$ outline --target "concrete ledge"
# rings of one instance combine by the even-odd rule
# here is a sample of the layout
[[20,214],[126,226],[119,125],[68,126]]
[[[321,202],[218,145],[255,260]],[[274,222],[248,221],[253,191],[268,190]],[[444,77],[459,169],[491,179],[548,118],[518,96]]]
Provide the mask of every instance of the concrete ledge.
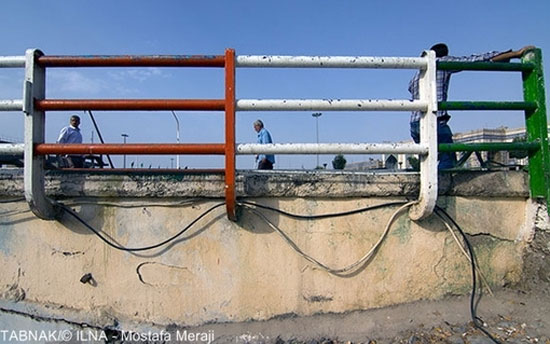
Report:
[[[395,196],[416,197],[419,191],[419,175],[414,173],[356,172],[275,170],[271,171],[242,170],[237,172],[236,185],[238,197],[318,197],[329,198],[352,197],[391,197]],[[46,178],[46,193],[54,198],[77,197],[149,197],[153,198],[192,197],[220,198],[224,197],[224,176],[220,173],[192,173],[184,171],[175,173],[147,172],[120,172],[104,171],[100,172],[48,171]],[[475,172],[440,173],[439,188],[439,195],[497,197],[529,197],[528,175],[522,171],[506,171],[484,172]],[[19,197],[23,195],[23,170],[13,169],[0,171],[0,197]]]

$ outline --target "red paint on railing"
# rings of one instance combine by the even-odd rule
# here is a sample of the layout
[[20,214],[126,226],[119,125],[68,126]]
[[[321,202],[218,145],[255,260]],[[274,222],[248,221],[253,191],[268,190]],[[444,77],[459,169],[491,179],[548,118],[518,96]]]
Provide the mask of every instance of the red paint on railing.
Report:
[[109,56],[94,55],[90,56],[42,56],[38,58],[38,64],[43,67],[224,67],[224,56],[218,55],[171,55],[141,56],[119,55]]
[[235,178],[235,51],[232,49],[227,49],[225,53],[225,140],[225,185],[226,207],[227,215],[230,220],[236,221],[236,201]]
[[223,111],[225,107],[225,101],[216,99],[135,99],[131,100],[125,99],[46,99],[35,101],[35,105],[38,110],[45,111],[90,110],[117,111],[144,111],[167,110],[207,111]]
[[221,155],[225,154],[225,145],[220,143],[200,144],[159,144],[150,143],[146,144],[37,144],[34,149],[35,154],[39,155],[54,154],[76,154],[80,155],[89,154],[95,154],[99,155],[103,154],[152,155],[166,155],[177,154],[200,155]]

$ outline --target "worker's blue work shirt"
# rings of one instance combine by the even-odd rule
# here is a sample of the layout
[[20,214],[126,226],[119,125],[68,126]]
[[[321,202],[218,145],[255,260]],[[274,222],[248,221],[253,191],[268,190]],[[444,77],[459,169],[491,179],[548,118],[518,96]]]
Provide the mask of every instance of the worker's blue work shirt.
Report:
[[57,143],[69,143],[67,144],[76,143],[82,143],[82,136],[79,128],[76,128],[72,126],[67,126],[62,129],[60,133],[58,140],[57,138]]
[[[262,144],[266,144],[273,143],[270,133],[264,128],[263,128],[258,132],[257,137],[257,143]],[[265,158],[273,164],[275,163],[275,160],[274,155],[270,154],[265,155],[262,154],[258,156],[259,161],[261,161]]]

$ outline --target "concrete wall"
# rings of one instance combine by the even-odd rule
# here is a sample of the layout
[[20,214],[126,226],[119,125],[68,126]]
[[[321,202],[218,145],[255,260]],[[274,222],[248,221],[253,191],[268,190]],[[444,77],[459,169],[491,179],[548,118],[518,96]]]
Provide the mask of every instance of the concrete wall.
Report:
[[[187,326],[215,322],[230,322],[267,319],[288,314],[306,315],[375,308],[422,299],[437,299],[450,294],[465,294],[470,290],[471,276],[469,263],[441,221],[435,216],[420,222],[410,222],[406,211],[399,215],[376,255],[356,272],[347,276],[337,276],[324,271],[302,257],[275,231],[249,210],[243,209],[237,223],[227,220],[223,206],[213,211],[171,244],[151,251],[132,253],[112,249],[67,214],[59,221],[44,221],[36,219],[22,200],[0,203],[0,307],[5,310],[99,326]],[[222,201],[223,179],[220,175],[186,174],[163,175],[141,174],[82,175],[66,173],[48,175],[47,188],[50,196],[70,205],[85,221],[119,244],[128,247],[148,246],[172,236],[210,207]],[[524,251],[535,230],[535,220],[543,207],[529,199],[523,172],[497,172],[441,175],[439,204],[469,233],[483,273],[493,289],[518,282],[522,276]],[[307,172],[242,172],[238,174],[238,192],[241,198],[299,214],[317,214],[343,211],[416,197],[419,188],[416,174],[395,174]],[[262,210],[266,217],[285,232],[303,251],[332,267],[341,267],[355,262],[373,246],[397,207],[393,206],[350,216],[312,221],[293,219]],[[5,202],[22,195],[22,175],[15,170],[0,172],[0,195]],[[93,277],[92,283],[81,283],[80,278],[89,272]]]

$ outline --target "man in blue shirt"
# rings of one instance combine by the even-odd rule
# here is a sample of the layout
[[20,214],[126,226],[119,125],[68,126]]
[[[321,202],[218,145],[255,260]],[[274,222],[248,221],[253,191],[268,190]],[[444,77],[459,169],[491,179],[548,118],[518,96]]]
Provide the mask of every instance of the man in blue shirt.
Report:
[[[82,136],[79,129],[80,121],[80,117],[76,115],[72,115],[70,119],[69,126],[62,128],[56,143],[65,144],[82,143]],[[71,167],[82,168],[84,164],[84,158],[80,155],[67,155],[69,156],[62,157],[63,165],[67,165],[67,167]]]
[[[257,143],[262,144],[266,144],[273,143],[270,133],[264,128],[264,123],[260,120],[256,120],[253,124],[255,131],[258,133],[257,138]],[[265,155],[261,154],[256,156],[256,160],[258,163],[258,169],[272,170],[274,165],[275,161],[274,155],[269,154]]]
[[[528,50],[534,48],[531,46],[527,46],[517,51],[510,50],[503,52],[494,51],[479,55],[464,56],[462,57],[448,56],[448,46],[442,42],[429,48],[435,52],[437,61],[458,61],[471,62],[484,61],[507,62],[512,58],[519,58]],[[437,111],[438,127],[437,126],[438,135],[438,143],[453,143],[452,132],[448,124],[450,116],[447,111]],[[447,101],[447,97],[451,74],[459,71],[436,70],[437,98],[438,101]],[[411,116],[410,123],[410,130],[412,138],[416,143],[420,143],[420,137],[419,122],[421,115],[421,111],[414,111]],[[456,164],[456,156],[454,152],[449,152],[445,153],[439,153],[439,169],[453,168]],[[408,89],[411,94],[413,99],[419,99],[419,72],[417,72],[411,80]]]

